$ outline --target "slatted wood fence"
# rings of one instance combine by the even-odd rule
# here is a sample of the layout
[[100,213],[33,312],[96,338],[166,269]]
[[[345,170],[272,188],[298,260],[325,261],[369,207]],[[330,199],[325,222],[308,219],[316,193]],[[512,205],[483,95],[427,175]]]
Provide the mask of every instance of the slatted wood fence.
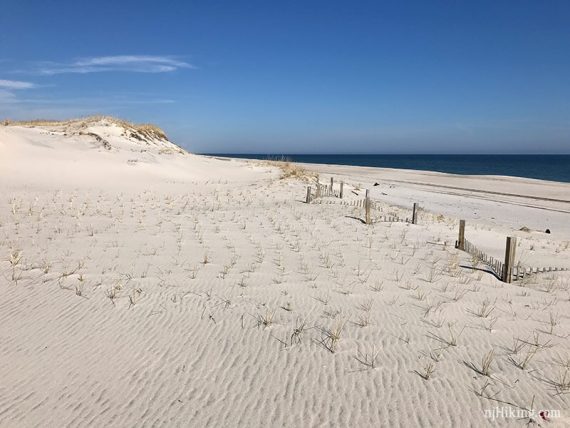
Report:
[[516,237],[507,237],[506,241],[504,262],[494,258],[478,248],[465,238],[465,220],[461,220],[459,226],[459,234],[456,243],[456,248],[465,251],[490,268],[490,269],[502,282],[509,283],[520,280],[531,275],[535,275],[540,273],[569,271],[569,268],[561,267],[533,267],[523,266],[519,263],[515,264],[516,241]]
[[332,176],[331,178],[330,185],[325,185],[317,182],[315,188],[314,192],[311,186],[307,187],[306,199],[306,203],[310,203],[315,200],[325,197],[331,197],[343,199],[344,187],[344,183],[342,180],[337,191],[334,186],[334,180]]
[[471,255],[481,262],[488,266],[498,278],[503,278],[504,264],[503,262],[492,257],[483,252],[468,240],[464,240],[464,246],[463,250]]
[[[369,224],[376,222],[401,222],[413,224],[417,224],[417,216],[419,208],[418,204],[414,203],[412,209],[411,217],[400,217],[397,215],[384,215],[376,216],[372,219],[371,211],[376,210],[381,211],[382,209],[379,203],[371,199],[369,190],[367,188],[365,198],[348,201],[344,200],[333,203],[343,205],[360,208],[364,208],[364,223]],[[344,182],[341,181],[338,191],[334,188],[334,182],[332,176],[330,185],[325,185],[317,183],[314,190],[311,186],[307,186],[306,203],[318,203],[322,204],[332,203],[331,201],[323,201],[322,198],[329,197],[343,199],[344,194]]]
[[[460,220],[458,240],[455,247],[468,253],[484,264],[502,281],[506,283],[521,280],[529,276],[541,273],[569,271],[569,268],[561,267],[530,267],[515,263],[516,237],[506,237],[506,244],[504,261],[497,259],[481,250],[465,238],[465,220]],[[344,200],[337,202],[344,206],[364,208],[364,223],[369,224],[376,222],[401,222],[413,224],[417,224],[418,203],[414,203],[411,217],[400,217],[396,215],[379,215],[372,219],[371,210],[382,210],[379,203],[371,199],[369,190],[367,188],[365,198],[348,201]],[[306,203],[334,203],[331,201],[323,201],[323,197],[329,197],[343,199],[344,182],[341,182],[338,191],[334,189],[334,181],[331,176],[330,186],[317,183],[314,192],[311,186],[307,186]]]

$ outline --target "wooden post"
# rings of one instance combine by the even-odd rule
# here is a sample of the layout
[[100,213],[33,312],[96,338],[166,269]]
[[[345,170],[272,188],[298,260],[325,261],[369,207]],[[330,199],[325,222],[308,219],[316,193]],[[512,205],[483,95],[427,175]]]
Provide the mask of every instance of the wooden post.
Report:
[[507,283],[511,283],[511,276],[512,270],[514,266],[515,255],[516,243],[516,237],[507,237],[506,240],[505,258],[505,262],[502,274],[502,281]]
[[365,220],[366,224],[371,224],[370,207],[369,189],[366,189],[365,209]]
[[412,224],[417,224],[417,203],[414,203],[413,206],[412,220]]
[[330,190],[332,194],[333,190],[334,179],[332,176],[330,179]]
[[340,186],[340,192],[339,196],[342,200],[343,196],[343,193],[344,181],[341,181]]
[[459,233],[458,240],[455,247],[461,250],[465,250],[465,220],[460,220],[459,227]]
[[320,183],[317,183],[316,196],[318,199],[321,195],[321,187]]
[[306,199],[306,203],[310,203],[311,199],[311,188],[309,185],[307,188]]

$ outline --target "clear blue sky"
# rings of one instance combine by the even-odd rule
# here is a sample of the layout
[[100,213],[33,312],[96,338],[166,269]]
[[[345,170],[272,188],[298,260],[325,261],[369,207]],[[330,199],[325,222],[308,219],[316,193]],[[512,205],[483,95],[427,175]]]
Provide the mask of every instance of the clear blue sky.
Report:
[[319,153],[570,153],[570,0],[377,1],[159,1],[1,0],[0,11],[0,118],[65,118],[97,113],[116,115],[137,122],[153,122],[163,127],[174,141],[196,152]]

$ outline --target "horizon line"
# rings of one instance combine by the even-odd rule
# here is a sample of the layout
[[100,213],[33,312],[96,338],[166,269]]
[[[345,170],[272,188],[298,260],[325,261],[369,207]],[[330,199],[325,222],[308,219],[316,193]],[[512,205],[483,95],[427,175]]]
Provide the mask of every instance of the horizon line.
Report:
[[414,156],[570,156],[570,153],[351,153],[347,152],[323,153],[270,153],[248,152],[194,152],[195,154],[202,155],[215,155],[219,156],[228,155],[244,155],[267,156],[321,156],[325,155],[330,156]]

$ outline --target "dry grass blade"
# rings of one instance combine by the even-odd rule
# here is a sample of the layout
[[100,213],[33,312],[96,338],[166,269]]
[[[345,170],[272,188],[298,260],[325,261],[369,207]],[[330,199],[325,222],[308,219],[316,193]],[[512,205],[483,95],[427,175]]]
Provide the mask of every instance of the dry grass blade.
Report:
[[448,323],[448,333],[447,337],[440,336],[433,333],[428,333],[428,337],[438,341],[447,345],[448,346],[457,346],[457,342],[459,338],[462,334],[465,328],[464,326],[459,332],[456,332],[451,323]]
[[526,353],[524,357],[519,359],[511,355],[507,358],[511,363],[522,370],[526,370],[528,365],[537,353],[540,348],[533,346],[529,346]]
[[336,351],[337,346],[342,336],[342,334],[346,324],[346,320],[338,320],[332,329],[323,329],[322,332],[323,336],[320,342],[324,347],[332,353]]
[[377,368],[377,360],[380,350],[376,350],[376,347],[374,346],[371,353],[365,353],[358,351],[357,355],[354,357],[358,362],[371,369]]
[[566,368],[562,368],[559,372],[556,378],[549,379],[545,379],[545,382],[552,387],[557,395],[562,395],[570,393],[570,369]]
[[419,375],[422,379],[427,380],[425,381],[429,380],[435,371],[435,363],[432,361],[428,361],[424,367],[423,368],[421,372],[417,370],[414,370],[415,373]]
[[293,345],[293,343],[301,343],[304,334],[307,329],[308,329],[306,319],[297,319],[296,323],[290,338],[290,344]]
[[257,323],[257,327],[262,326],[266,328],[271,326],[274,322],[274,320],[275,310],[272,311],[268,309],[266,309],[265,313],[261,314],[258,314],[256,318]]
[[480,367],[478,367],[473,363],[464,361],[465,365],[473,370],[477,373],[481,375],[489,377],[491,374],[491,366],[494,360],[495,356],[494,349],[485,354],[482,358]]
[[8,260],[10,264],[12,269],[12,273],[11,280],[15,282],[19,279],[17,274],[16,273],[16,269],[19,264],[20,264],[22,257],[22,251],[20,250],[11,250],[10,255]]
[[475,311],[471,311],[473,314],[481,318],[486,318],[495,310],[495,306],[493,305],[489,299],[485,299],[481,304],[479,308]]

